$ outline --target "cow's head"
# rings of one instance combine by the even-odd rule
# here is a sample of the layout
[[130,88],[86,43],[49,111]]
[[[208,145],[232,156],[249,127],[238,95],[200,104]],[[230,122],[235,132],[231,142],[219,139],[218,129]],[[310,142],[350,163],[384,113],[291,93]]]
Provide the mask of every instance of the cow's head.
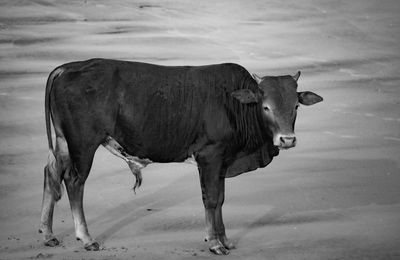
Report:
[[287,149],[296,146],[296,138],[294,130],[295,122],[297,114],[297,110],[300,104],[309,106],[322,101],[322,97],[312,92],[307,91],[303,92],[297,92],[297,82],[300,75],[299,71],[295,76],[281,76],[273,77],[267,76],[261,78],[254,74],[253,75],[254,80],[256,81],[260,90],[260,93],[255,93],[248,89],[237,90],[232,93],[232,96],[239,100],[242,104],[258,103],[262,109],[264,118],[267,123],[268,127],[273,135],[273,139],[274,145],[281,149]]

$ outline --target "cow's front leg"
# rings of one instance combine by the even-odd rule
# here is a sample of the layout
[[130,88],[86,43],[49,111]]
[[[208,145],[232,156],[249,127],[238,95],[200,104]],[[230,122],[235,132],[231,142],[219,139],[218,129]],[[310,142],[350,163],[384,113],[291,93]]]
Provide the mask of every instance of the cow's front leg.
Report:
[[220,183],[224,181],[224,175],[222,165],[222,160],[220,160],[213,149],[209,147],[209,149],[205,150],[196,157],[198,163],[203,203],[205,208],[206,236],[206,240],[210,242],[209,249],[212,253],[220,255],[225,255],[229,254],[229,251],[219,239],[225,233],[221,214],[221,218],[217,217],[217,210],[219,203],[221,185]]
[[[223,239],[221,240],[225,235],[224,227],[222,222],[217,215],[218,197],[219,193],[217,189],[218,185],[216,185],[212,184],[208,184],[202,185],[202,194],[203,202],[205,209],[206,235],[206,239],[209,243],[209,250],[213,253],[219,255],[224,255],[229,254],[229,250],[224,244]],[[201,181],[207,184],[207,177],[206,180]]]
[[236,247],[235,246],[232,241],[229,240],[226,235],[223,221],[222,212],[222,206],[224,202],[225,184],[225,178],[220,178],[219,183],[219,194],[217,207],[215,213],[216,225],[218,229],[217,232],[217,236],[219,241],[223,244],[226,249],[233,249]]

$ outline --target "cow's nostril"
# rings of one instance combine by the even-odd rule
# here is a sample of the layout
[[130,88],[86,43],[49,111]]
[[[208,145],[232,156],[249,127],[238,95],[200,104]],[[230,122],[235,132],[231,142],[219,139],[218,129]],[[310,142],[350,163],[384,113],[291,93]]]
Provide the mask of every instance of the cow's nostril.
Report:
[[296,142],[296,137],[294,136],[282,136],[279,138],[280,142],[284,145],[288,145],[293,144]]

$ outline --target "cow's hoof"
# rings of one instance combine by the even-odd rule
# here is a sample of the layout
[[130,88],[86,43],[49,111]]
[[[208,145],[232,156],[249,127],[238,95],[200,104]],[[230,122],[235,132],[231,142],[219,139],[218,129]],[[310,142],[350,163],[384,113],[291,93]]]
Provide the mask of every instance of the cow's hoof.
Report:
[[227,255],[229,254],[229,250],[219,241],[217,240],[213,240],[210,247],[209,248],[210,252],[211,252],[217,255]]
[[60,243],[57,238],[53,237],[51,238],[46,240],[44,243],[45,246],[54,247],[59,245]]
[[100,250],[100,246],[98,242],[94,241],[95,242],[88,243],[84,245],[84,248],[88,251],[98,251]]
[[236,248],[234,244],[231,240],[227,239],[223,239],[225,240],[222,240],[222,243],[226,249],[234,249]]

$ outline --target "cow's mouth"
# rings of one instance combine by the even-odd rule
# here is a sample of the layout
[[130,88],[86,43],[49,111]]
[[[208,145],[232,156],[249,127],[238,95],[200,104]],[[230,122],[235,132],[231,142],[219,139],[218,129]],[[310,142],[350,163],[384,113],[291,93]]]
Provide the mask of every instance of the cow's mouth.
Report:
[[296,146],[295,144],[291,145],[285,145],[275,146],[280,150],[287,150],[292,148]]

